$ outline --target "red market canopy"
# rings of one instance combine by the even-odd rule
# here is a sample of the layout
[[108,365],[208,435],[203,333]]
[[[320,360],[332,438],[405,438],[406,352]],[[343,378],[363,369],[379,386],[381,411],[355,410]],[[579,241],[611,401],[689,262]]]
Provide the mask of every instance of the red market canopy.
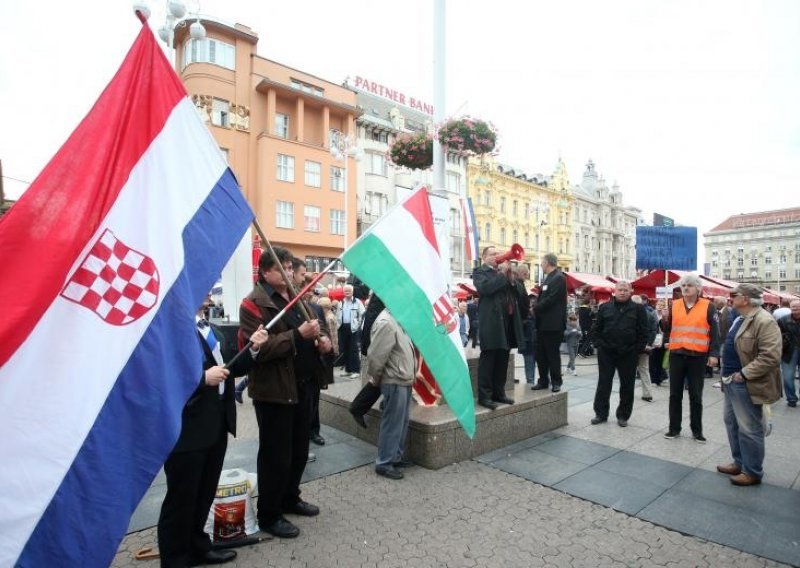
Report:
[[613,293],[615,288],[614,283],[599,275],[575,272],[565,272],[567,283],[568,292],[574,293],[576,289],[587,287],[591,292]]
[[765,287],[763,290],[763,299],[764,303],[770,304],[779,305],[782,299],[794,300],[796,297],[790,293],[773,290]]
[[[691,274],[690,271],[657,269],[632,282],[634,293],[639,294],[643,294],[655,298],[655,288],[665,286],[665,274],[667,281],[667,285],[673,285],[686,275]],[[729,297],[730,288],[737,284],[733,282],[731,287],[721,284],[716,281],[699,274],[700,279],[703,283],[702,296],[709,298],[715,296],[720,296]]]
[[[458,283],[456,286],[455,294],[457,298],[458,297],[479,296],[477,290],[472,286],[468,284],[464,283]],[[461,293],[464,296],[460,296]]]

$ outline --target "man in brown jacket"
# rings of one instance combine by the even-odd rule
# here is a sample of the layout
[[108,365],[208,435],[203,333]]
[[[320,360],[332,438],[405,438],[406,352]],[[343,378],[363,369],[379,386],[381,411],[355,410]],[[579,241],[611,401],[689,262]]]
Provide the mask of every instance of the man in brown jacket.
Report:
[[716,466],[719,472],[731,476],[731,483],[739,486],[758,485],[763,475],[764,443],[763,405],[773,403],[781,397],[780,361],[782,342],[780,330],[773,317],[761,307],[763,302],[761,289],[754,285],[745,283],[737,286],[731,293],[734,309],[741,315],[732,324],[723,346],[721,375],[724,395],[724,420],[734,463]]
[[[262,347],[249,374],[248,392],[253,401],[259,428],[259,445],[257,464],[259,497],[257,515],[260,529],[282,538],[298,537],[299,529],[284,517],[284,512],[308,517],[319,514],[319,508],[300,499],[299,486],[308,456],[313,394],[317,385],[325,381],[326,371],[319,355],[329,353],[332,347],[327,325],[317,320],[307,321],[295,305],[270,330],[269,339]],[[290,301],[288,287],[271,255],[265,251],[259,261],[259,278],[252,293],[243,300],[240,309],[240,331],[245,337],[274,318]],[[292,253],[281,247],[274,247],[274,251],[285,271],[292,275]]]

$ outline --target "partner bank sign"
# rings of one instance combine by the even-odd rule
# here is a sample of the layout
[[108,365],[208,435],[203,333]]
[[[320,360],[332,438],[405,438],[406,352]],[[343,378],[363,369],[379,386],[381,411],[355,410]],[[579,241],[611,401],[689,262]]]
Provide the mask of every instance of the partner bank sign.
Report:
[[413,97],[408,96],[401,91],[387,87],[383,85],[356,75],[354,87],[359,90],[373,94],[393,101],[429,115],[433,116],[434,112],[434,106]]

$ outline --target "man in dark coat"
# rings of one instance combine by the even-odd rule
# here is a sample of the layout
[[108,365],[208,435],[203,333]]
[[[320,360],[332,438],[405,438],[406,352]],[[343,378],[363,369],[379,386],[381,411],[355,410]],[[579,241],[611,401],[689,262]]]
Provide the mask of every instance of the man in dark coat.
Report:
[[[301,499],[300,483],[308,457],[313,396],[317,385],[325,384],[329,373],[320,356],[330,353],[332,346],[327,324],[319,319],[306,320],[296,304],[270,329],[270,337],[261,350],[249,374],[248,392],[253,401],[259,432],[259,448],[257,456],[257,466],[259,495],[257,516],[260,529],[283,539],[299,536],[299,528],[284,517],[285,513],[306,516],[318,516],[320,508]],[[280,268],[269,252],[264,252],[259,261],[259,279],[250,295],[242,301],[240,308],[240,332],[246,335],[260,325],[273,319],[290,301],[288,287],[281,274]],[[292,273],[292,254],[287,249],[275,246],[274,253],[286,272]]]
[[541,266],[545,275],[541,285],[541,290],[535,308],[537,331],[536,356],[539,372],[538,383],[530,388],[534,390],[546,389],[552,384],[552,392],[559,392],[562,384],[560,347],[566,327],[567,291],[566,279],[557,264],[557,258],[555,254],[549,253],[542,257]]
[[229,432],[236,435],[236,410],[234,400],[234,377],[244,374],[251,365],[261,346],[267,341],[268,333],[262,328],[257,329],[250,338],[254,345],[229,369],[223,368],[219,349],[211,349],[218,342],[214,332],[202,318],[203,308],[197,314],[198,339],[203,350],[203,372],[197,388],[183,409],[180,437],[164,465],[167,482],[167,492],[163,502],[158,524],[158,535],[161,563],[163,567],[183,567],[232,561],[237,554],[233,551],[213,551],[209,536],[203,531],[214,498],[226,451]]
[[479,326],[478,311],[478,300],[472,297],[467,306],[467,313],[469,321],[469,337],[472,341],[472,347],[475,348],[478,341],[478,330]]
[[608,421],[609,403],[614,375],[617,371],[620,379],[619,402],[616,412],[619,427],[626,427],[633,408],[635,376],[638,359],[648,343],[649,321],[644,306],[631,300],[632,288],[629,282],[621,280],[616,283],[614,299],[600,306],[591,333],[594,343],[598,349],[598,363],[599,377],[594,402],[595,417],[590,420],[593,425]]
[[473,282],[480,296],[479,308],[479,340],[481,348],[478,367],[478,404],[489,409],[497,409],[498,403],[513,404],[514,400],[505,395],[505,389],[510,349],[522,345],[524,340],[521,319],[518,308],[517,288],[514,281],[510,264],[506,262],[498,266],[496,261],[497,253],[494,247],[486,247],[482,253],[483,264],[473,272]]

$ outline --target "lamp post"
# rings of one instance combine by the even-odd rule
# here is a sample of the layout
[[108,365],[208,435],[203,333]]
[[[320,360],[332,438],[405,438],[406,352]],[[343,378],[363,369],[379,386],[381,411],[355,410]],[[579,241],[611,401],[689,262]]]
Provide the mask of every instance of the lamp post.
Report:
[[349,203],[348,163],[350,156],[360,160],[361,152],[357,147],[354,139],[337,130],[331,130],[329,134],[330,141],[329,142],[330,153],[333,158],[338,161],[344,161],[344,219],[343,242],[343,250],[346,250],[348,245],[348,225]]
[[[185,3],[181,0],[167,0],[165,3],[165,21],[158,30],[158,35],[167,47],[168,55],[170,60],[173,65],[175,64],[175,48],[174,44],[175,34],[175,29],[189,25],[189,32],[192,39],[198,40],[206,38],[206,30],[199,20],[199,2],[197,3],[197,9],[192,12],[193,16],[188,17],[196,19],[193,23],[189,24],[189,19],[185,19],[188,11]],[[147,3],[141,0],[137,0],[133,2],[133,8],[134,12],[138,11],[149,17],[150,11]]]

